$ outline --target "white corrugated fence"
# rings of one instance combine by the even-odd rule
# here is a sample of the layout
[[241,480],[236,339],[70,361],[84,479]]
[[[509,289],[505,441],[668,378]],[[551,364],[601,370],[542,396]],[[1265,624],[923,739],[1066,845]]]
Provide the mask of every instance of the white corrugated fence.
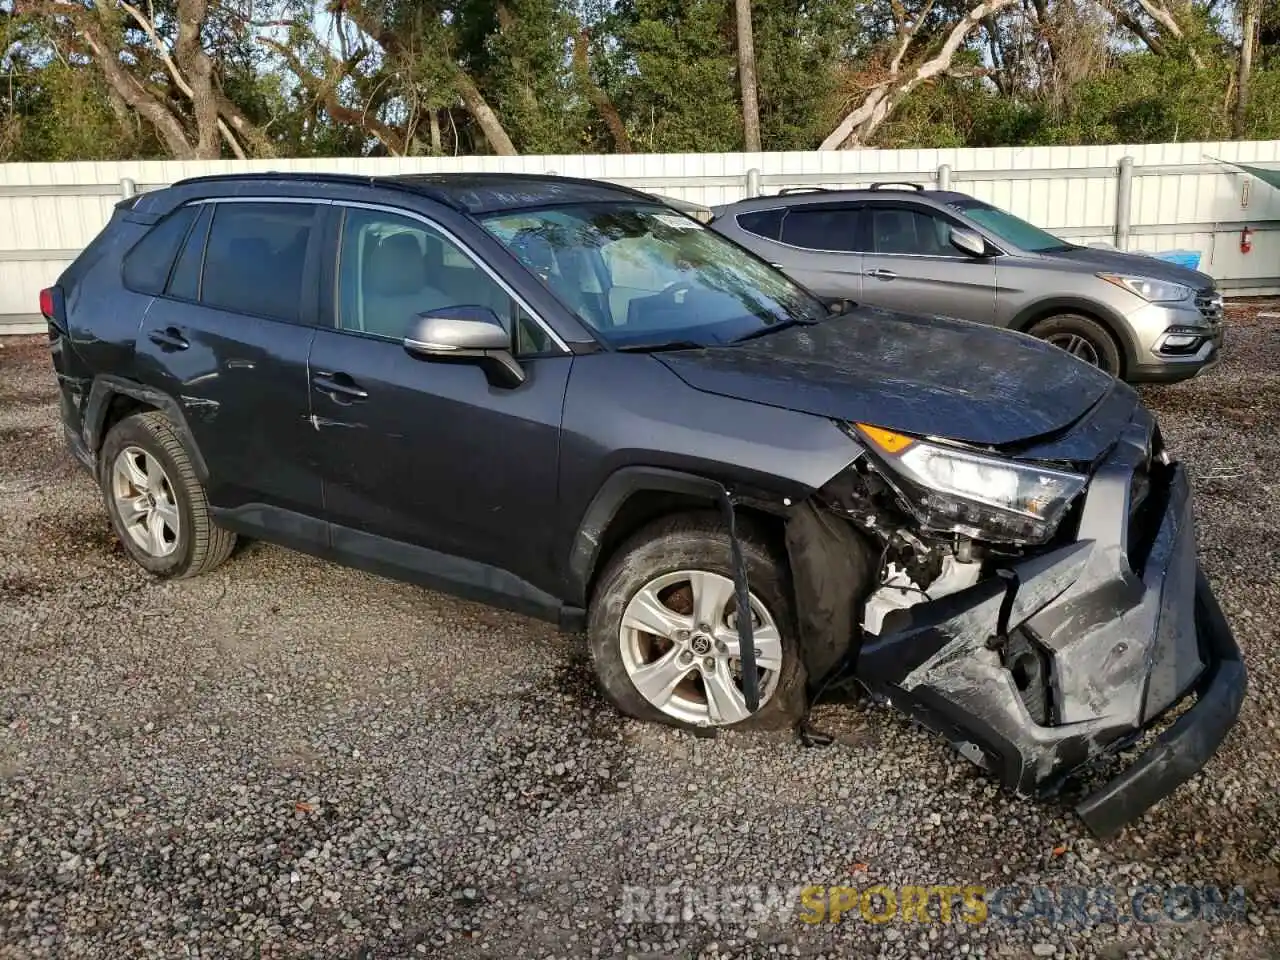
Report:
[[[741,154],[612,155],[177,162],[171,161],[0,164],[0,333],[44,330],[38,314],[38,290],[50,284],[107,220],[126,180],[143,191],[198,175],[255,170],[348,172],[371,175],[480,170],[541,173],[597,178],[710,205],[795,186],[850,187],[885,179],[947,185],[1001,206],[1067,239],[1080,243],[1108,242],[1129,250],[1196,249],[1202,254],[1201,265],[1230,294],[1280,293],[1280,192],[1226,164],[1233,161],[1280,168],[1280,141],[1241,142],[973,149],[810,152]],[[1240,239],[1244,227],[1252,228],[1252,252],[1242,253]]]

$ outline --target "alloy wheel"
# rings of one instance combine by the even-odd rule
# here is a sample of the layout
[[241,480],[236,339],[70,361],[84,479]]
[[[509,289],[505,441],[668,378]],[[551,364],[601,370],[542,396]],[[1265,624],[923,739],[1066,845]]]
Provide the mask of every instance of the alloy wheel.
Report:
[[156,457],[137,446],[128,446],[120,452],[113,463],[110,488],[116,510],[125,531],[136,546],[152,557],[167,557],[177,549],[181,525],[180,515],[171,481]]
[[1096,345],[1087,338],[1079,334],[1066,332],[1052,334],[1045,338],[1046,342],[1055,346],[1092,365],[1097,367],[1102,365],[1100,353]]
[[[619,635],[623,664],[635,688],[651,705],[675,720],[699,726],[732,724],[747,719],[748,712],[743,691],[735,589],[731,578],[707,571],[683,570],[658,576],[644,585],[631,599],[623,614]],[[783,647],[777,625],[764,604],[752,594],[751,610],[761,707],[774,695],[783,664]]]

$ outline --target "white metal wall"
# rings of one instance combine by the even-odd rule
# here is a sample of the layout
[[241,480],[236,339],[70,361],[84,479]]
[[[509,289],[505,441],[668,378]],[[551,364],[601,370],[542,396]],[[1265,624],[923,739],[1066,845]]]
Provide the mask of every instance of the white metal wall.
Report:
[[[545,172],[605,179],[710,205],[737,200],[754,188],[767,195],[787,186],[851,186],[889,179],[935,184],[948,174],[954,188],[990,201],[1074,242],[1119,241],[1130,250],[1196,249],[1202,253],[1201,265],[1228,290],[1241,294],[1280,292],[1280,192],[1216,161],[1236,161],[1280,167],[1280,141],[1066,147],[729,154],[421,158],[179,162],[163,161],[45,164],[0,164],[0,333],[43,329],[37,313],[38,290],[49,284],[105,223],[127,177],[143,191],[196,175],[254,170],[311,170],[370,174],[463,171]],[[1127,237],[1121,227],[1119,167],[1126,156],[1133,161]],[[1239,233],[1246,223],[1255,229],[1252,253],[1239,252]]]

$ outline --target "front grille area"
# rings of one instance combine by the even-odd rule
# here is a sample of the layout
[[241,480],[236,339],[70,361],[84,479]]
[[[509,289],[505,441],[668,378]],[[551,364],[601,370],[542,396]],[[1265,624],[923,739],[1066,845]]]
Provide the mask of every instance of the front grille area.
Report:
[[1223,296],[1213,288],[1209,287],[1197,291],[1195,298],[1195,304],[1205,320],[1214,325],[1221,323],[1224,312]]

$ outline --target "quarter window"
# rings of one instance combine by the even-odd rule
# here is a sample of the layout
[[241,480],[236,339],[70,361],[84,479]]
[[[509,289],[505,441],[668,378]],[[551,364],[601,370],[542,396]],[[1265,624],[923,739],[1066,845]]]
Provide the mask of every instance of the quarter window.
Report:
[[163,292],[175,257],[186,236],[197,213],[197,208],[186,206],[176,210],[152,228],[132,249],[125,258],[123,278],[126,287],[139,293],[157,295]]
[[785,208],[776,208],[767,210],[753,211],[741,214],[736,217],[737,224],[747,232],[766,239],[779,240]]
[[341,235],[338,272],[338,321],[341,329],[399,340],[407,337],[418,315],[445,307],[478,306],[490,308],[513,335],[513,348],[518,355],[538,354],[552,349],[548,335],[491,276],[451,239],[419,220],[388,213],[350,207],[345,213]]
[[239,202],[217,204],[208,237],[200,294],[201,303],[214,308],[293,322],[298,322],[307,250],[315,218],[315,207],[310,204]]

